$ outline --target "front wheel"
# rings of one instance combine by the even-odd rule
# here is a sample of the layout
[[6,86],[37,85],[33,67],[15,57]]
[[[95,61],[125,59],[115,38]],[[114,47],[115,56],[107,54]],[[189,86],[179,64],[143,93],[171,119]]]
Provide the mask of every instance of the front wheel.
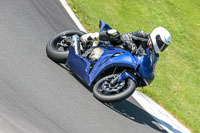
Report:
[[69,53],[69,47],[71,44],[72,36],[76,34],[77,35],[80,37],[81,36],[86,33],[81,31],[75,31],[71,30],[69,31],[65,31],[60,33],[53,37],[47,45],[46,48],[46,52],[48,57],[57,63],[65,63]]
[[132,79],[128,78],[120,82],[115,84],[116,85],[111,85],[110,83],[117,75],[115,74],[113,75],[111,75],[104,77],[97,82],[96,83],[93,88],[93,93],[94,97],[103,102],[108,102],[108,103],[121,101],[129,97],[134,92],[136,88],[136,84]]

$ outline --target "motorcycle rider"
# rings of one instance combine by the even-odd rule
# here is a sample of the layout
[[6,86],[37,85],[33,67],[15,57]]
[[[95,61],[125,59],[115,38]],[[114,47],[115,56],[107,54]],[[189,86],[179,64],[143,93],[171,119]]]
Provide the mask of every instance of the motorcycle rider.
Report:
[[143,31],[139,31],[122,34],[120,34],[117,30],[113,29],[112,29],[105,31],[98,32],[92,33],[88,33],[81,36],[81,41],[85,43],[85,45],[88,41],[92,40],[92,41],[96,40],[105,41],[109,41],[113,46],[119,45],[124,49],[126,49],[130,51],[131,53],[139,55],[146,55],[146,51],[148,47],[150,50],[150,54],[151,60],[154,65],[153,66],[155,67],[157,62],[159,58],[159,53],[164,51],[169,45],[169,44],[171,41],[171,36],[169,32],[165,28],[161,27],[158,27],[154,29],[151,34],[147,34]]

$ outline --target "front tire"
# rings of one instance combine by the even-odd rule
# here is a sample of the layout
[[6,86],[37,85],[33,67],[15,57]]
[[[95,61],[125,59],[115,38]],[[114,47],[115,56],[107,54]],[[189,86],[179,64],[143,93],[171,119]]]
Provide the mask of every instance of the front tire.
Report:
[[[62,41],[62,36],[65,35],[68,37],[72,36],[76,34],[76,35],[81,36],[86,33],[81,31],[68,30],[70,31],[65,31],[60,33],[53,37],[47,45],[46,48],[46,52],[48,57],[52,60],[57,63],[65,63],[69,53],[69,49],[68,49],[69,47],[62,48],[64,49],[62,51],[58,49],[61,48],[58,45],[58,43]],[[68,47],[70,45],[69,43]]]
[[105,83],[106,83],[108,87],[110,81],[109,80],[113,79],[116,75],[116,74],[114,75],[109,75],[105,77],[104,77],[97,82],[95,84],[93,88],[93,93],[94,97],[103,102],[109,102],[107,103],[118,102],[124,100],[130,96],[134,92],[136,88],[136,84],[132,79],[128,78],[121,82],[124,82],[122,83],[117,83],[120,84],[125,85],[120,89],[119,90],[113,87],[112,86],[113,90],[113,91],[109,89],[105,89],[104,85],[105,86],[106,86]]

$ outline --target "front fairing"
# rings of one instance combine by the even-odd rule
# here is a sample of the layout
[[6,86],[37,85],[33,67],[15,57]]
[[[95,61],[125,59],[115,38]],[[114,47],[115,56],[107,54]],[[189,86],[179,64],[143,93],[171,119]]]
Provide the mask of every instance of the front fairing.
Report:
[[122,67],[130,68],[135,72],[136,72],[139,78],[138,79],[138,86],[144,86],[148,85],[152,82],[154,78],[154,74],[153,65],[150,59],[150,52],[151,51],[147,50],[147,56],[141,56],[133,55],[129,52],[122,49],[111,47],[104,47],[104,52],[97,62],[95,62],[76,54],[75,53],[74,47],[70,46],[70,51],[66,64],[76,73],[74,74],[78,75],[89,87],[97,77],[103,72],[108,69],[108,68],[117,66]]
[[145,83],[144,85],[143,82],[141,86],[149,85],[153,80],[154,78],[154,69],[153,65],[154,65],[151,60],[151,52],[148,48],[147,50],[147,55],[143,56],[136,56],[136,55],[133,57],[137,58],[138,65],[137,72],[138,76],[140,76],[143,80]]

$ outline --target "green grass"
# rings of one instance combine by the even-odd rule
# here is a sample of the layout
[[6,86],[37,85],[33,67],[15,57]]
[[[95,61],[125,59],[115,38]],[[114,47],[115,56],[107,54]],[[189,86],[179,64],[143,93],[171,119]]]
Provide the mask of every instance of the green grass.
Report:
[[200,1],[198,0],[147,0],[76,0],[67,0],[68,2],[79,19],[89,32],[94,32],[99,31],[98,25],[100,18],[122,33],[143,30],[147,33],[151,33],[153,29],[159,26],[163,26],[169,30],[172,36],[172,42],[167,50],[160,54],[160,59],[156,71],[156,77],[154,81],[150,86],[140,90],[149,96],[160,104],[194,132],[199,133],[200,129],[200,81],[199,77],[200,73],[200,22]]

